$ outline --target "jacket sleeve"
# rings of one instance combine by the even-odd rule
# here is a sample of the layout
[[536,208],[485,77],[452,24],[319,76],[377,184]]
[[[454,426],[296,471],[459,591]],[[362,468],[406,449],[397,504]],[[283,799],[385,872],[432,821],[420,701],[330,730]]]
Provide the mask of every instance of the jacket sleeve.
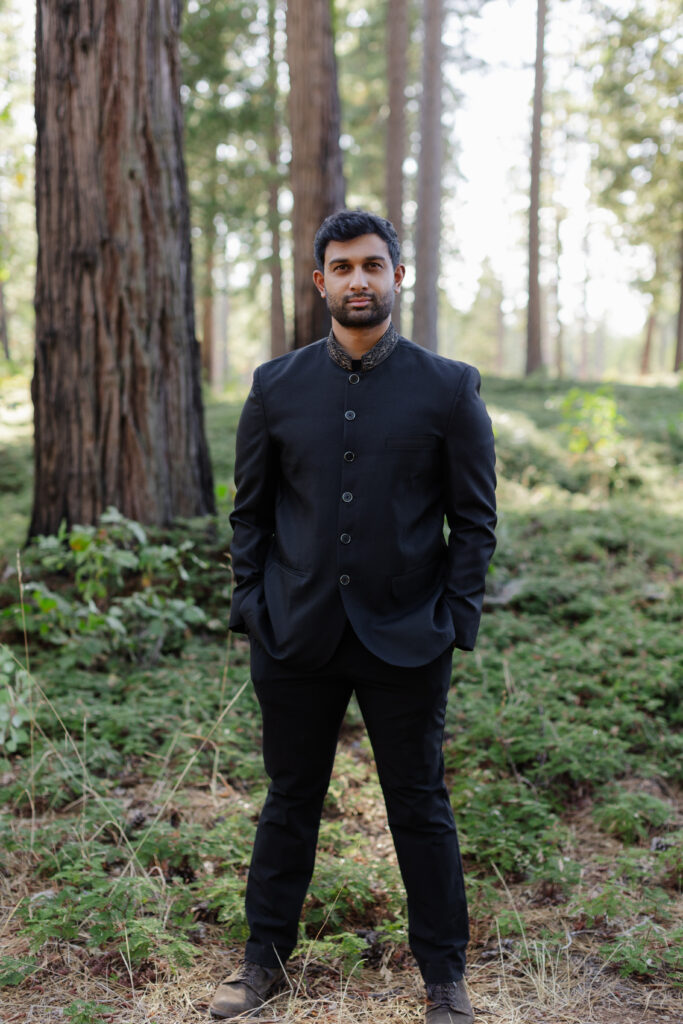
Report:
[[495,458],[492,425],[484,404],[479,394],[480,376],[475,367],[467,366],[453,400],[448,423],[445,450],[446,517],[450,530],[445,598],[451,613],[456,635],[455,646],[464,650],[472,650],[476,640],[483,603],[486,573],[495,548],[496,507],[495,502]]
[[229,515],[233,533],[231,556],[235,582],[229,626],[237,632],[247,632],[243,609],[245,603],[257,604],[262,595],[265,561],[274,531],[274,518],[277,470],[276,451],[268,430],[258,369],[254,373],[252,388],[241,414],[237,431],[235,473],[236,494],[233,512]]

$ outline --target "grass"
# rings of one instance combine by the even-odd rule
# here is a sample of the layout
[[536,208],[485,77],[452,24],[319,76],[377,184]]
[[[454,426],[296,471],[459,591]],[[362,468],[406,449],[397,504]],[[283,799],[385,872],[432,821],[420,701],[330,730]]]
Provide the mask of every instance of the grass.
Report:
[[[478,1022],[664,1022],[680,1020],[683,985],[682,616],[683,501],[680,390],[616,386],[608,392],[549,382],[487,381],[483,387],[496,427],[500,474],[500,532],[477,651],[455,657],[445,745],[446,766],[469,882],[472,923],[469,982]],[[264,783],[260,762],[258,709],[249,685],[246,644],[224,633],[230,592],[227,516],[232,498],[232,446],[239,405],[211,402],[207,417],[220,514],[217,524],[182,523],[164,536],[111,515],[99,531],[84,530],[22,551],[23,610],[14,566],[30,513],[30,425],[20,381],[14,380],[2,405],[0,509],[5,524],[0,571],[0,835],[5,857],[0,871],[2,1024],[28,1020],[176,1024],[204,1013],[213,985],[238,957],[245,933],[242,905],[245,874]],[[291,970],[291,991],[277,999],[270,1019],[281,1022],[421,1020],[419,981],[407,950],[402,890],[367,740],[355,705],[345,722],[321,832],[319,857]]]

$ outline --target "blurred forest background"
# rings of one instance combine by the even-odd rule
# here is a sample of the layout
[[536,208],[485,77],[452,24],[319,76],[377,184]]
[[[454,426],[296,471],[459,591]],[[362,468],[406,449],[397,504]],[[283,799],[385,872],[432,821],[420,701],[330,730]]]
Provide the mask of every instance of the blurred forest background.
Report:
[[[435,327],[441,353],[477,363],[485,372],[514,376],[542,366],[548,374],[595,380],[670,373],[681,365],[681,287],[683,256],[683,177],[681,173],[681,14],[676,0],[569,0],[536,6],[527,0],[457,0],[423,5],[413,2],[335,0],[331,26],[336,64],[302,99],[301,118],[288,102],[290,68],[310,64],[314,4],[309,5],[302,35],[287,42],[285,5],[277,0],[188,0],[180,40],[186,161],[191,202],[197,329],[205,372],[214,387],[246,383],[254,364],[295,341],[294,274],[295,200],[324,121],[318,105],[323,92],[338,89],[338,141],[346,203],[391,215],[402,231],[409,276],[403,299],[402,330],[414,338],[413,307]],[[2,352],[21,365],[33,355],[33,286],[36,252],[34,200],[33,4],[4,0],[0,5],[0,283]],[[433,295],[420,293],[420,266],[439,281]],[[539,121],[532,171],[532,111]],[[304,152],[298,166],[292,137],[298,133]]]

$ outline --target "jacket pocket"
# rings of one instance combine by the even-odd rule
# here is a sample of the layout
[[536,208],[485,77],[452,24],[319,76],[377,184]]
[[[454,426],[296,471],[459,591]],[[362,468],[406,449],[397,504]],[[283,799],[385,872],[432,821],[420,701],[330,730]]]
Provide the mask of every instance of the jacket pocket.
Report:
[[385,447],[390,449],[409,450],[434,450],[438,448],[440,443],[439,437],[434,435],[396,435],[385,438]]
[[426,565],[397,576],[391,578],[391,587],[393,596],[401,601],[410,600],[414,602],[431,594],[441,585],[444,577],[444,564],[440,561],[434,561]]

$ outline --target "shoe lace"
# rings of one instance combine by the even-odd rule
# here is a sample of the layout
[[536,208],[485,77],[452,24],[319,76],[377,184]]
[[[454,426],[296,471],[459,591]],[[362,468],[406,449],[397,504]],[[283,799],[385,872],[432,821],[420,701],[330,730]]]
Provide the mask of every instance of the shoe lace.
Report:
[[248,961],[244,961],[239,967],[236,972],[234,979],[241,981],[247,984],[251,984],[258,980],[262,976],[263,968],[258,964]]
[[434,1006],[449,1009],[456,1009],[455,999],[456,997],[456,983],[451,982],[449,983],[438,983],[431,985],[427,988],[428,999]]

